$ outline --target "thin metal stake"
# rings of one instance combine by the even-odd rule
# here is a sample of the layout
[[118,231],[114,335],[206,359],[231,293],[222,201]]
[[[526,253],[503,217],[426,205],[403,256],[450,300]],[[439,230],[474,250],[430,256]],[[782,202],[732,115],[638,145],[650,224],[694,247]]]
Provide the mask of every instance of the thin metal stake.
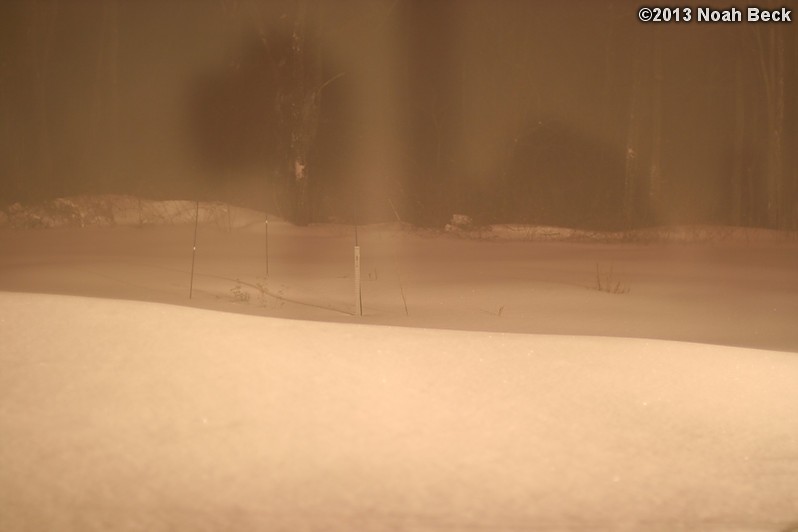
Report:
[[361,280],[360,251],[360,248],[357,244],[354,248],[354,257],[355,279],[355,297],[356,315],[362,316],[362,303]]
[[357,197],[355,197],[354,208],[354,231],[355,241],[354,252],[355,284],[355,298],[356,316],[362,316],[362,302],[361,279],[360,252],[358,232],[358,210]]
[[194,234],[193,245],[192,258],[191,269],[190,286],[189,299],[192,299],[193,291],[194,272],[196,252],[197,246],[197,240],[199,208],[199,200],[197,200],[196,203],[195,221]]

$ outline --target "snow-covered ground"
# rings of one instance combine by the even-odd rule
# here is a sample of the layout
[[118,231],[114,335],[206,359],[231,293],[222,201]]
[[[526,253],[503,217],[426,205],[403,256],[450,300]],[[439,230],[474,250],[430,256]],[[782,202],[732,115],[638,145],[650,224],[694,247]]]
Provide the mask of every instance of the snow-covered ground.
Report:
[[268,225],[268,276],[265,222],[258,212],[201,204],[192,298],[188,300],[194,227],[190,222],[197,205],[166,201],[142,218],[148,204],[127,198],[100,212],[108,223],[95,223],[85,214],[56,217],[42,210],[37,222],[18,222],[32,211],[19,207],[0,222],[0,357],[0,530],[754,530],[785,531],[798,521],[798,244],[790,234],[697,227],[622,235],[577,234],[554,228],[495,227],[449,233],[416,230],[397,224],[360,227],[363,316],[354,316],[353,228],[334,224],[298,228],[272,218]]

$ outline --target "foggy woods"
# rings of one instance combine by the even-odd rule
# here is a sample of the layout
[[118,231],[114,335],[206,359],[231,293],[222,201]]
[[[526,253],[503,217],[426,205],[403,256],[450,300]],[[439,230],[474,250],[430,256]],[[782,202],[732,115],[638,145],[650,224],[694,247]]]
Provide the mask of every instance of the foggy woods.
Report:
[[668,8],[635,0],[0,0],[0,532],[235,531],[678,530],[798,530],[798,0],[685,0]]
[[798,40],[794,23],[640,23],[637,2],[517,2],[404,0],[319,2],[311,0],[200,0],[171,2],[15,0],[0,5],[0,203],[9,204],[77,194],[120,193],[153,198],[218,199],[273,212],[300,224],[331,219],[394,220],[441,226],[455,213],[469,214],[477,223],[520,222],[587,228],[620,228],[679,223],[712,223],[790,229],[798,228]]

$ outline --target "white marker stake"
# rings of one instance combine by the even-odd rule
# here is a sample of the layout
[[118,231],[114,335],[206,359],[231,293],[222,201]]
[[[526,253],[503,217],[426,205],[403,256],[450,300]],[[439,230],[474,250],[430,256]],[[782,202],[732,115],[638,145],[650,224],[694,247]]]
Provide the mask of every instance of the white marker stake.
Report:
[[362,316],[361,282],[360,259],[360,248],[357,244],[354,248],[354,257],[355,279],[355,301],[356,315]]

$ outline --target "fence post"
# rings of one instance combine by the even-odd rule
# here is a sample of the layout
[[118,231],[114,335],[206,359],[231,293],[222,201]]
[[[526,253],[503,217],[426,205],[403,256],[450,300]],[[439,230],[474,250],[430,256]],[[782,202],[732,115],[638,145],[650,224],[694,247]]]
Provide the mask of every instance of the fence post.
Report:
[[361,281],[360,251],[359,245],[354,245],[354,266],[355,272],[354,276],[355,280],[355,306],[356,310],[355,314],[358,316],[362,316],[362,304]]

